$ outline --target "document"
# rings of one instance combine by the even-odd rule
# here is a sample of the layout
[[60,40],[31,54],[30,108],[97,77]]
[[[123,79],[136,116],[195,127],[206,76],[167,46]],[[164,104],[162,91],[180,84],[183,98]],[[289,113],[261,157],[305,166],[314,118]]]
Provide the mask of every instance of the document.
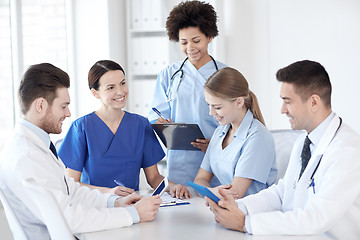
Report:
[[191,143],[197,140],[195,139],[205,139],[203,134],[197,124],[172,123],[168,123],[166,124],[151,124],[156,133],[159,137],[167,149],[178,150],[190,150],[201,151],[200,149],[192,146]]
[[162,200],[162,204],[161,202],[160,207],[173,206],[178,205],[182,205],[189,204],[191,203],[185,200],[174,198],[167,192],[164,192],[160,197]]

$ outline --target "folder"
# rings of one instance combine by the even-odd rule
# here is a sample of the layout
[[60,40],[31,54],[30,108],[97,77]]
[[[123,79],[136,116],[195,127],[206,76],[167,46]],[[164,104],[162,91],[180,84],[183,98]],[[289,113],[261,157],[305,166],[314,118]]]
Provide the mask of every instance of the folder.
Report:
[[197,124],[172,123],[168,123],[166,124],[151,124],[154,130],[161,140],[167,149],[176,150],[188,150],[201,151],[200,149],[195,147],[190,144],[198,139],[205,139],[203,134]]

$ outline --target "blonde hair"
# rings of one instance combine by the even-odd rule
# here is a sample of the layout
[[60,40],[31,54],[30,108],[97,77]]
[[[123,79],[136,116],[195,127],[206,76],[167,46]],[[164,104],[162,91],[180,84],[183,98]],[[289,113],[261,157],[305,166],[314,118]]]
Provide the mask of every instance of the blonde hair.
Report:
[[260,121],[264,126],[265,124],[258,102],[256,95],[249,89],[247,80],[240,72],[235,69],[230,67],[226,67],[219,70],[214,73],[205,83],[204,88],[208,91],[213,95],[222,99],[231,101],[243,96],[246,109],[250,109],[256,119]]

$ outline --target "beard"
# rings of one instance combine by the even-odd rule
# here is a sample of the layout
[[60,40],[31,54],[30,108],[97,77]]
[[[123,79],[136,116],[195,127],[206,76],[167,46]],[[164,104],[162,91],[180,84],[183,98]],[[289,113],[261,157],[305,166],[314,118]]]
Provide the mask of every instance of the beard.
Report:
[[60,120],[56,120],[54,116],[50,111],[42,121],[41,124],[41,128],[46,132],[49,134],[51,133],[54,134],[59,134],[62,132],[62,128],[60,122]]

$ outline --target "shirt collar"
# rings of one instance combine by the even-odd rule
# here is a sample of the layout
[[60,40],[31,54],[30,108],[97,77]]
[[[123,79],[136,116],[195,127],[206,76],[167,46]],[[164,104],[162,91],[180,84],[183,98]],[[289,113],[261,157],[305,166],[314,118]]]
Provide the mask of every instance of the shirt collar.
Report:
[[43,141],[46,146],[50,146],[50,137],[48,133],[47,133],[43,130],[37,126],[30,122],[24,119],[21,119],[18,123],[28,128],[33,132]]
[[334,112],[331,112],[327,118],[308,135],[309,138],[311,142],[310,148],[312,146],[314,147],[311,149],[311,153],[317,147],[319,143],[321,138],[325,132],[332,119],[334,118],[335,114]]
[[[249,110],[248,109],[238,129],[234,135],[234,138],[237,138],[246,139],[249,129],[254,117],[253,116],[252,112]],[[220,137],[225,135],[228,131],[230,127],[231,124],[228,124],[224,126],[221,132]]]

